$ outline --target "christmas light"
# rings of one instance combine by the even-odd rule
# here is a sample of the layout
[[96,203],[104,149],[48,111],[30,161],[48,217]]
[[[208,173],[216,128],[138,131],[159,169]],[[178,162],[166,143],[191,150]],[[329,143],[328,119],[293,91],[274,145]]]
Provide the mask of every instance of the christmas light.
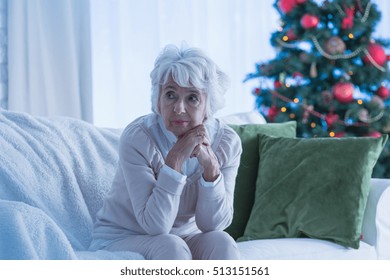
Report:
[[331,131],[329,134],[330,137],[334,137],[335,136],[335,132]]

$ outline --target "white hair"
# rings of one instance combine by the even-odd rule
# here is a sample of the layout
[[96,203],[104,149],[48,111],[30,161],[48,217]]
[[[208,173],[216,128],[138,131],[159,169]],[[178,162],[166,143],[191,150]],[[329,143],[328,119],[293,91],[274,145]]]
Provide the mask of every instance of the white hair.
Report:
[[225,103],[224,95],[229,86],[229,80],[227,75],[221,71],[217,65],[201,50],[196,48],[189,48],[183,47],[180,49],[174,45],[166,45],[155,61],[154,68],[150,74],[152,86],[152,94],[151,99],[153,112],[159,114],[158,103],[161,86],[167,82],[170,76],[180,87],[195,87],[206,95],[206,116],[209,117],[214,115],[216,111],[224,107]]

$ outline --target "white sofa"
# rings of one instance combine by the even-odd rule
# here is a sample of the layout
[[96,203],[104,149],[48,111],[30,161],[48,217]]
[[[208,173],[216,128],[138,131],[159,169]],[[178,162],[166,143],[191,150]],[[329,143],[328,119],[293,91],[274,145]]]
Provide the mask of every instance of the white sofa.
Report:
[[[87,248],[91,239],[91,232],[96,213],[109,189],[117,161],[117,148],[120,130],[100,128],[78,120],[63,117],[51,118],[42,118],[16,112],[0,111],[0,245],[0,259],[142,259],[141,255],[130,252],[111,253],[106,251],[88,252]],[[267,239],[241,242],[237,242],[243,259],[390,259],[390,179],[371,179],[372,185],[364,218],[362,237],[359,249],[349,249],[328,241],[308,238]],[[226,122],[238,124],[243,122],[260,123],[265,121],[259,116],[252,112],[225,117]]]

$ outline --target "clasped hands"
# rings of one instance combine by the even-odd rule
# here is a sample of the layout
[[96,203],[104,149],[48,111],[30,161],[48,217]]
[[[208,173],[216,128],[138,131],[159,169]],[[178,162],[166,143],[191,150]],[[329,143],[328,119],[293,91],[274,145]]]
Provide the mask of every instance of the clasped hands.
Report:
[[176,143],[168,153],[166,160],[167,165],[180,173],[183,163],[189,158],[196,157],[199,163],[203,168],[203,177],[205,181],[213,182],[218,178],[220,171],[220,167],[217,159],[211,147],[211,144],[206,129],[203,124],[201,124],[189,130],[178,138]]

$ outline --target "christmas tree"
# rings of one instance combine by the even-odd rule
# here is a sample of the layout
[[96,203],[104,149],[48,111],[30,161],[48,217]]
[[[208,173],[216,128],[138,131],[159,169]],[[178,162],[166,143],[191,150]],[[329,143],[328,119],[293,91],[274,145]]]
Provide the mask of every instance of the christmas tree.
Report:
[[[247,76],[245,80],[258,79],[252,93],[256,96],[256,107],[264,115],[268,122],[283,122],[291,120],[297,120],[297,136],[306,138],[315,137],[377,137],[390,131],[390,122],[389,73],[387,63],[389,56],[384,53],[389,44],[388,40],[373,37],[376,24],[380,21],[381,15],[376,4],[369,0],[335,0],[331,1],[295,0],[276,0],[273,7],[280,13],[280,26],[271,36],[270,42],[277,52],[276,57],[270,61],[257,63],[255,71]],[[390,142],[389,140],[374,169],[373,177],[381,177],[390,178]]]

